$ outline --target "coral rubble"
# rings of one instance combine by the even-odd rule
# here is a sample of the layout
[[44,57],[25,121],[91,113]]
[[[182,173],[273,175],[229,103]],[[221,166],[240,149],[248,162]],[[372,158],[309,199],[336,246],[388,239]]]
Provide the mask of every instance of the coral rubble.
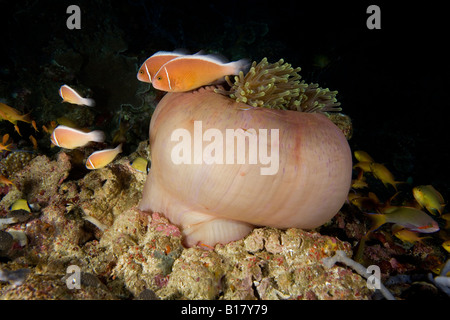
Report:
[[[5,230],[23,230],[29,241],[23,246],[11,245],[10,236],[5,243],[10,253],[8,261],[1,264],[0,268],[9,274],[16,270],[28,268],[27,275],[21,286],[5,282],[0,285],[0,295],[6,299],[100,299],[141,298],[147,296],[144,292],[152,292],[152,299],[364,299],[370,297],[371,291],[366,288],[364,278],[341,266],[326,271],[321,262],[322,258],[333,255],[336,250],[345,250],[349,255],[350,245],[335,238],[297,229],[279,230],[271,228],[256,228],[247,238],[224,245],[217,245],[213,251],[198,247],[183,248],[180,230],[157,212],[150,215],[136,209],[143,186],[146,174],[131,168],[128,158],[121,158],[109,166],[90,173],[78,180],[70,180],[71,165],[69,156],[61,151],[56,160],[52,161],[45,156],[37,156],[21,171],[15,175],[19,190],[12,190],[0,203],[2,210],[7,211],[8,206],[17,198],[24,197],[31,203],[39,203],[40,209],[28,220],[9,227]],[[81,269],[81,289],[69,289],[66,284],[67,268],[74,265]]]

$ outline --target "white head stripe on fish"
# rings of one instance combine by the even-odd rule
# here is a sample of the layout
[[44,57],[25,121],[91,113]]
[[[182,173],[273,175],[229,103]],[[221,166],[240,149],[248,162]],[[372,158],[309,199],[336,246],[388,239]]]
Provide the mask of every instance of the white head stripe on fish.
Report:
[[168,81],[169,88],[172,90],[170,79],[168,72],[165,66],[164,68]]
[[57,146],[59,146],[59,143],[56,137],[55,132],[56,131],[53,131],[52,136],[53,136],[53,140],[54,140]]
[[145,62],[144,64],[145,68],[150,81],[152,81],[152,78],[151,77],[147,66]]
[[95,169],[95,167],[92,162],[90,158],[88,158],[88,161],[91,167]]

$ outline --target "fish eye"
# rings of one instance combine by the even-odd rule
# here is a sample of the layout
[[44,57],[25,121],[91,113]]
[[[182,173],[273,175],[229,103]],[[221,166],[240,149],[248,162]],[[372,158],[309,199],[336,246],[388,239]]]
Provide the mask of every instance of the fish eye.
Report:
[[143,70],[140,70],[139,73],[142,74],[143,74]]
[[160,75],[158,78],[157,76],[157,80],[160,80],[158,81],[162,80],[162,78]]

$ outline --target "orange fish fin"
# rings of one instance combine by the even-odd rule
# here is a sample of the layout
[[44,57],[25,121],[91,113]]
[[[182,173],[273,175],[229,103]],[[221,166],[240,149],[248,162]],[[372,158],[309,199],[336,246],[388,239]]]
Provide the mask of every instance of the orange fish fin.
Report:
[[96,104],[94,100],[90,98],[84,98],[84,104],[89,107],[94,107]]
[[26,114],[25,114],[20,117],[21,118],[17,120],[28,123],[32,123],[32,120],[30,116],[31,112],[30,112]]

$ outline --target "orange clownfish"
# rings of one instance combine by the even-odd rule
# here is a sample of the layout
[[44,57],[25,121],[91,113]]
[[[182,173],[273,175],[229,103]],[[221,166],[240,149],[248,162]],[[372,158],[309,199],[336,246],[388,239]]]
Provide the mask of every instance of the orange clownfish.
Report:
[[216,56],[210,55],[203,55],[197,54],[195,55],[187,55],[172,59],[163,65],[152,79],[152,83],[155,89],[170,92],[182,92],[192,90],[212,83],[222,78],[227,75],[236,75],[248,67],[248,60],[244,59],[228,63],[223,63]]
[[151,83],[153,78],[158,71],[161,67],[163,65],[167,62],[173,59],[184,55],[183,53],[160,51],[154,54],[150,57],[143,63],[139,69],[137,76],[137,80],[144,82]]
[[60,86],[59,95],[63,98],[63,102],[68,102],[72,104],[83,105],[85,105],[91,107],[95,106],[95,102],[93,99],[81,97],[75,90],[71,88],[67,85]]
[[63,148],[70,149],[74,149],[83,146],[92,141],[97,142],[104,142],[105,136],[103,132],[98,130],[86,133],[63,125],[60,125],[54,129],[51,135],[51,142],[55,145]]
[[119,144],[116,148],[112,149],[107,149],[94,152],[90,155],[86,161],[86,168],[91,169],[89,170],[97,169],[101,168],[107,165],[114,160],[114,159],[118,154],[122,152],[122,144]]

